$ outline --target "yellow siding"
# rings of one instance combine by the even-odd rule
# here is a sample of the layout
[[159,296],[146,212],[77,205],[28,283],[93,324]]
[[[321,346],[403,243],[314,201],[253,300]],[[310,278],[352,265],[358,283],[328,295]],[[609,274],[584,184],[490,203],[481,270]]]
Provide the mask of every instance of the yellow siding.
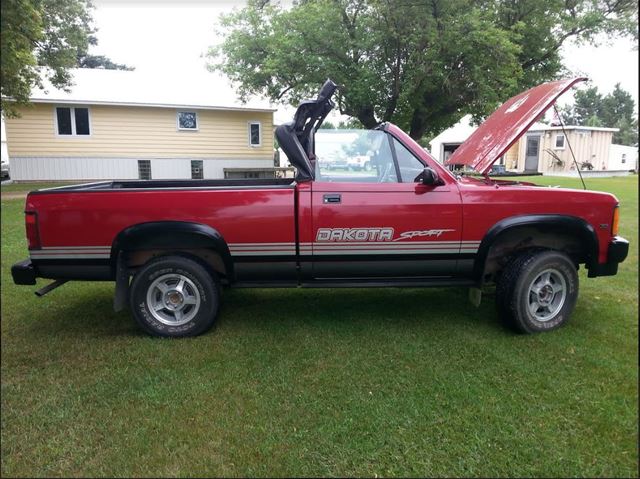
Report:
[[518,158],[519,140],[505,153],[505,166],[507,170],[513,170],[517,168],[518,162]]
[[[181,131],[177,129],[176,116],[178,109],[151,107],[89,106],[90,114],[91,136],[60,137],[55,134],[54,104],[37,104],[21,110],[21,118],[6,119],[7,140],[10,157],[143,157],[166,158],[193,157],[220,158],[269,158],[273,156],[273,112],[257,112],[197,110],[199,129],[195,131]],[[248,124],[251,120],[261,122],[261,147],[249,147]],[[179,109],[183,111],[195,111],[192,109]]]

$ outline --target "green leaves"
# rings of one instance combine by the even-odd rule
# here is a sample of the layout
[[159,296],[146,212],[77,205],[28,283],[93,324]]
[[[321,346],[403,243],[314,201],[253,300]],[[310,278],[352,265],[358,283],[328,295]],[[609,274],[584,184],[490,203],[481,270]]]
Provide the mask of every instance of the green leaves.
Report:
[[[9,117],[16,114],[15,106],[28,103],[32,87],[42,87],[42,75],[54,86],[60,88],[70,87],[71,76],[68,70],[76,66],[94,68],[98,67],[130,69],[124,65],[114,64],[107,57],[87,55],[88,45],[97,43],[95,38],[90,15],[91,5],[89,0],[2,0],[0,36],[1,52],[1,74],[2,112]],[[16,101],[7,101],[7,97]]]
[[564,74],[558,49],[569,38],[581,38],[590,41],[598,33],[633,35],[631,25],[637,25],[636,0],[614,2],[533,0],[515,2],[456,0],[393,2],[382,0],[305,0],[286,10],[267,2],[251,2],[245,9],[222,17],[221,24],[228,34],[219,48],[210,50],[211,68],[220,70],[238,84],[241,96],[263,94],[274,100],[296,104],[300,99],[314,94],[320,84],[329,76],[341,86],[338,101],[341,113],[357,118],[366,128],[383,121],[393,121],[405,129],[416,139],[439,132],[469,112],[477,119],[489,114],[499,103],[520,90]]
[[620,131],[614,133],[613,143],[626,145],[636,145],[638,141],[638,122],[636,116],[635,103],[630,93],[622,89],[618,82],[612,92],[606,95],[602,95],[595,86],[575,93],[575,103],[563,110],[563,119],[567,124],[597,126],[613,128],[618,128]]

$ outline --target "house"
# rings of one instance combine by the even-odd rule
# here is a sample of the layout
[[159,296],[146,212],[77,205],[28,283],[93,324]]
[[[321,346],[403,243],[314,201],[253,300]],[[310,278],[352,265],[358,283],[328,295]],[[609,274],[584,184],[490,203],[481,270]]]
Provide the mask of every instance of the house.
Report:
[[[571,149],[581,170],[590,169],[611,174],[633,170],[637,159],[637,148],[612,144],[613,134],[618,130],[614,128],[579,126],[551,126],[541,123],[536,123],[496,162],[508,171],[522,173],[541,173],[547,175],[567,175],[572,176],[577,173]],[[476,128],[471,123],[471,115],[466,115],[457,124],[441,133],[430,142],[431,153],[439,162],[444,162],[458,146],[464,142]]]
[[471,120],[471,115],[466,115],[453,126],[445,130],[435,137],[429,142],[431,155],[439,162],[444,163],[455,150],[476,130],[477,126],[472,125]]
[[0,155],[1,163],[2,164],[0,177],[3,178],[6,176],[9,176],[9,162],[8,149],[6,139],[6,133],[4,119],[3,115],[0,114],[0,124],[1,146]]
[[560,175],[575,172],[577,168],[575,163],[577,162],[581,170],[596,170],[600,171],[613,170],[609,166],[610,149],[612,145],[613,134],[619,129],[582,126],[552,126],[541,124],[534,124],[520,140],[506,155],[505,169],[526,172],[538,172],[549,175]]
[[43,90],[35,90],[31,97],[32,106],[20,108],[20,118],[5,118],[8,150],[11,161],[11,175],[14,180],[186,179],[193,178],[260,177],[274,168],[274,109],[268,103],[255,101],[242,106],[226,79],[209,73],[198,83],[192,78],[186,78],[183,85],[162,85],[162,79],[129,71],[86,69],[77,69],[72,71],[75,85],[67,92],[49,86]]
[[609,166],[610,170],[633,170],[638,171],[638,147],[614,144],[612,144],[610,148]]

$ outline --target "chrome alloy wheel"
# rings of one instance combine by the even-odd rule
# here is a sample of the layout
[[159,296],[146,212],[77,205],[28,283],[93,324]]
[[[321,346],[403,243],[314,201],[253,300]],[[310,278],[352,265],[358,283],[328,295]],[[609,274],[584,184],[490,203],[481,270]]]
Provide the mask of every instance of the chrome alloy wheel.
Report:
[[154,318],[164,324],[172,326],[178,326],[186,323],[193,319],[200,307],[201,301],[200,294],[197,288],[191,279],[183,275],[175,273],[171,273],[158,277],[150,286],[147,291],[147,305]]
[[528,298],[528,305],[529,311],[538,321],[543,322],[552,320],[560,311],[564,305],[567,294],[567,285],[564,277],[557,269],[546,269],[539,274],[530,284]]

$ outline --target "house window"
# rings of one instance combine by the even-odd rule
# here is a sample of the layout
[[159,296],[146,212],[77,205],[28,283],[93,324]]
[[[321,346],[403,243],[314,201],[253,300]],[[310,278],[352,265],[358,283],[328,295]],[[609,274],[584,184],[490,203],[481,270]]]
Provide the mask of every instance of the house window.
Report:
[[138,169],[139,179],[144,180],[150,180],[152,179],[151,174],[151,165],[150,160],[138,160]]
[[624,164],[626,163],[626,154],[622,154],[621,159],[621,163]]
[[65,136],[86,136],[90,135],[90,128],[89,109],[85,107],[56,107],[56,130],[58,135]]
[[194,179],[203,179],[203,160],[191,160],[191,178]]
[[249,122],[249,144],[253,147],[257,147],[261,146],[261,122]]
[[275,173],[273,169],[269,168],[260,169],[256,169],[230,168],[224,168],[224,179],[260,179],[275,178]]
[[565,147],[565,135],[563,134],[557,134],[555,138],[555,149],[564,149]]
[[193,112],[182,111],[177,113],[177,121],[179,130],[190,130],[194,131],[198,130],[197,113]]

